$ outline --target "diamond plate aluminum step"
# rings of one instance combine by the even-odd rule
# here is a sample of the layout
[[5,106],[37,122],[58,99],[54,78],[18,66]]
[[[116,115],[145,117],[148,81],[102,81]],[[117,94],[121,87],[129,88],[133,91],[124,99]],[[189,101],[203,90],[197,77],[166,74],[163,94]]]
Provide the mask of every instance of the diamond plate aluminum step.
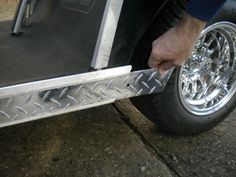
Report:
[[131,65],[122,67],[97,71],[93,72],[46,80],[0,88],[0,127],[2,127],[52,116],[70,112],[89,108],[114,102],[116,100],[142,95],[154,93],[162,91],[168,80],[172,72],[171,70],[162,77],[157,70],[146,70],[131,72]]

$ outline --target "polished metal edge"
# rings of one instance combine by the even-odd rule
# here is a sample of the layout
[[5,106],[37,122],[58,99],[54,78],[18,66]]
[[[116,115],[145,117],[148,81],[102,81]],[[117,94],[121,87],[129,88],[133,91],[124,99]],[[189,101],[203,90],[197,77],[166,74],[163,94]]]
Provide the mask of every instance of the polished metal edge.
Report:
[[98,37],[91,65],[93,68],[98,69],[104,68],[108,66],[108,64],[111,52],[114,39],[119,19],[123,3],[124,0],[107,0],[105,9]]
[[29,93],[37,91],[48,90],[57,88],[66,87],[71,85],[84,83],[102,80],[110,78],[117,77],[130,73],[130,72],[132,68],[131,66],[122,66],[124,67],[120,67],[109,69],[80,74],[67,76],[44,80],[37,81],[26,83],[15,85],[0,88],[0,99],[22,94]]
[[26,8],[28,1],[29,0],[21,0],[19,3],[18,8],[16,12],[14,21],[12,29],[12,33],[15,34],[17,34],[21,32],[20,30],[21,26],[24,16]]
[[[129,66],[118,68],[93,72],[93,74],[87,73],[82,75],[81,80],[79,75],[71,76],[69,80],[65,79],[67,77],[18,85],[18,86],[5,87],[0,89],[0,95],[4,92],[5,97],[0,98],[0,127],[3,127],[15,124],[53,116],[75,111],[89,108],[114,102],[116,100],[137,96],[159,92],[163,90],[172,72],[172,70],[161,76],[158,71],[154,69],[131,72],[127,71],[132,68]],[[6,89],[9,89],[8,93],[16,90],[13,94],[7,97]],[[29,90],[25,92],[23,89]],[[122,71],[119,74],[118,71]]]

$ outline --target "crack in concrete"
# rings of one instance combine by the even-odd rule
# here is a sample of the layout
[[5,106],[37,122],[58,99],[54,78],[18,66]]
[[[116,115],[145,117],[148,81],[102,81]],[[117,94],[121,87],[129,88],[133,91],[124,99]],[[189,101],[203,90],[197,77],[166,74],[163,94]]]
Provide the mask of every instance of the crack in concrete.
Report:
[[164,164],[168,167],[171,173],[172,173],[178,177],[182,177],[175,169],[172,165],[168,163],[168,162],[158,150],[156,150],[156,149],[143,135],[129,120],[125,114],[114,104],[112,104],[112,105],[118,113],[119,114],[119,118],[136,134],[140,139],[142,142],[147,148],[147,150],[151,151],[151,153],[153,153],[159,157],[163,163]]

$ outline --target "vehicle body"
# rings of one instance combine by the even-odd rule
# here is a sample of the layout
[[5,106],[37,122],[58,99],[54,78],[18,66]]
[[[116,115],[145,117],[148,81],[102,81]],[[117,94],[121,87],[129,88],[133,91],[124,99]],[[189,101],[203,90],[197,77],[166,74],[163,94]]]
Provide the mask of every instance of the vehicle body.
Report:
[[[165,9],[168,2],[167,0],[156,1],[132,0],[76,0],[65,0],[61,1],[51,0],[21,0],[18,7],[11,31],[7,31],[2,35],[1,40],[7,41],[2,43],[3,49],[0,56],[5,59],[0,63],[1,71],[0,106],[0,127],[6,126],[84,109],[114,102],[116,100],[138,96],[154,94],[163,90],[172,73],[173,69],[161,76],[157,70],[152,69],[148,69],[145,60],[140,61],[134,60],[134,56],[137,50],[139,50],[140,43],[150,31],[150,27]],[[186,1],[176,1],[182,6],[175,19],[164,19],[167,20],[179,20],[184,12]]]

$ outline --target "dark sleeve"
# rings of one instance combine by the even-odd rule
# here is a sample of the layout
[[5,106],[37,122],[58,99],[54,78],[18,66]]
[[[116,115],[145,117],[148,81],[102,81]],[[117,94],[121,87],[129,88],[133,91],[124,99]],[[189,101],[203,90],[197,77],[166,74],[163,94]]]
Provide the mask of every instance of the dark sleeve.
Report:
[[190,1],[187,8],[187,12],[191,15],[201,20],[205,21],[209,21],[216,13],[225,2],[227,0],[190,0]]

